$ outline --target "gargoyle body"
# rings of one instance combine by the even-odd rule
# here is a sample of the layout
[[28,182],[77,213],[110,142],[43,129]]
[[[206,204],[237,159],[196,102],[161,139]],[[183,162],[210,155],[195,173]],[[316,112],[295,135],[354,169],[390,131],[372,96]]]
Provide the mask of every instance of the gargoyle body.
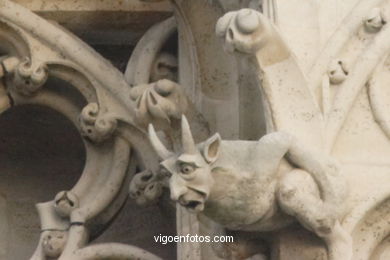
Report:
[[[300,146],[294,138],[283,132],[276,132],[265,135],[258,141],[224,141],[216,134],[198,145],[194,143],[187,119],[182,117],[182,153],[176,154],[167,150],[159,140],[151,124],[149,130],[150,139],[155,149],[162,159],[161,170],[170,176],[169,182],[171,198],[191,211],[202,213],[229,230],[255,231],[257,232],[274,231],[286,226],[296,219],[306,228],[314,232],[327,243],[330,259],[350,259],[350,243],[349,236],[341,227],[339,223],[347,193],[347,188],[337,165],[332,159],[324,155],[319,155]],[[288,166],[287,160],[299,168],[293,169]]]

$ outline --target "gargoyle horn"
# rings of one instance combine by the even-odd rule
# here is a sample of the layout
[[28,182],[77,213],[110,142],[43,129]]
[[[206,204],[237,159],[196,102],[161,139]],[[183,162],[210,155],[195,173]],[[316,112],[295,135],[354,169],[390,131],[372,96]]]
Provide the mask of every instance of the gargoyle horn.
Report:
[[171,151],[168,150],[160,140],[158,137],[156,132],[152,124],[149,124],[148,131],[149,135],[149,139],[154,149],[157,153],[160,158],[164,160],[174,155]]
[[182,116],[181,124],[182,130],[182,140],[183,152],[189,154],[195,154],[197,151],[194,140],[192,136],[191,130],[188,122],[185,116],[183,114]]

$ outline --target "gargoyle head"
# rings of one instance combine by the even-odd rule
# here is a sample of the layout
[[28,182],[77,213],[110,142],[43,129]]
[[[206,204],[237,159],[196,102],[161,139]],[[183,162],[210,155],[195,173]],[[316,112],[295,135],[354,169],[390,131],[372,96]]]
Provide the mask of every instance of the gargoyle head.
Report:
[[177,201],[183,206],[191,211],[198,212],[202,211],[214,182],[211,170],[213,164],[218,158],[221,139],[218,133],[214,135],[204,142],[197,145],[195,143],[186,117],[182,116],[181,124],[182,130],[182,148],[180,153],[176,154],[168,150],[159,139],[152,125],[149,125],[149,138],[156,152],[162,160],[161,164],[161,170],[170,176],[169,184],[171,195],[171,199]]

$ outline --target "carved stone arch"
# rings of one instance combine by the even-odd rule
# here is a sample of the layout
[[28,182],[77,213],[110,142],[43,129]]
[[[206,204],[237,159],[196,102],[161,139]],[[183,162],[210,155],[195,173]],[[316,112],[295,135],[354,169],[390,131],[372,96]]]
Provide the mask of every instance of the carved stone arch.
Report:
[[[86,246],[89,240],[106,226],[122,206],[127,197],[128,182],[135,171],[135,159],[134,155],[136,145],[141,148],[137,152],[153,167],[157,162],[144,132],[134,124],[134,104],[129,95],[130,89],[122,74],[84,43],[58,26],[48,22],[13,2],[4,0],[0,2],[0,29],[2,56],[1,61],[1,112],[12,106],[27,104],[36,104],[46,106],[59,112],[71,120],[84,138],[87,159],[81,177],[70,191],[60,191],[52,201],[37,204],[41,222],[42,234],[37,248],[31,259],[42,260],[52,257],[60,259],[98,259],[99,252],[104,251],[104,258],[117,259],[136,257],[143,259],[159,259],[150,253],[134,247],[116,244],[97,245],[92,249]],[[57,78],[68,83],[63,89],[47,84],[48,79]],[[67,93],[67,91],[77,92],[79,97]],[[148,153],[142,152],[149,149]]]
[[177,31],[177,27],[175,19],[172,17],[164,21],[155,25],[146,32],[137,44],[126,67],[125,76],[126,80],[131,86],[135,86],[141,84],[146,84],[150,83],[150,79],[153,68],[152,67],[154,62],[166,43]]
[[[211,5],[209,1],[204,0],[200,1],[173,1],[175,17],[177,21],[180,38],[179,45],[180,83],[188,88],[186,92],[189,97],[194,101],[196,107],[206,118],[210,125],[211,129],[216,129],[228,114],[230,127],[223,128],[226,132],[220,133],[226,136],[235,137],[239,135],[238,108],[238,91],[236,83],[238,77],[233,58],[226,55],[221,48],[218,39],[215,35],[214,28],[218,18],[223,14],[222,8],[215,5]],[[219,64],[224,64],[223,69]],[[205,49],[199,46],[207,46]]]
[[[2,214],[0,224],[2,228],[0,248],[0,259],[28,259],[34,251],[40,234],[40,219],[34,204],[38,202],[52,199],[58,191],[71,188],[77,181],[85,163],[85,148],[80,133],[71,121],[63,114],[44,105],[26,104],[19,104],[2,113],[0,117],[1,133],[1,155],[0,161],[1,197],[5,199],[1,207]],[[65,134],[61,129],[68,129]],[[64,152],[69,156],[63,157]],[[19,239],[21,237],[26,239]]]
[[[154,202],[161,194],[161,189],[167,185],[168,170],[159,166],[159,161],[184,151],[205,164],[204,170],[216,175],[220,168],[209,172],[212,159],[203,158],[208,143],[197,144],[212,132],[219,131],[224,139],[244,139],[225,151],[232,156],[218,167],[233,162],[230,171],[237,174],[238,182],[226,181],[233,189],[220,189],[219,193],[231,200],[229,205],[222,205],[221,224],[238,239],[244,233],[244,254],[252,255],[262,253],[270,254],[271,259],[326,259],[324,252],[328,246],[328,259],[377,259],[388,256],[389,220],[389,189],[390,122],[387,111],[390,107],[388,83],[389,79],[389,0],[305,1],[275,0],[212,1],[208,0],[171,0],[174,17],[152,27],[137,45],[124,76],[84,43],[56,24],[47,22],[9,0],[0,0],[0,113],[13,106],[29,104],[42,105],[56,110],[71,120],[82,136],[87,152],[85,167],[79,180],[71,190],[59,192],[54,199],[37,205],[42,224],[42,235],[32,260],[46,260],[52,256],[61,260],[157,258],[139,248],[117,244],[88,245],[89,241],[110,222],[125,200],[130,181],[130,193],[141,203]],[[196,193],[197,200],[185,199],[176,209],[178,235],[212,235],[212,229],[220,226],[201,215],[190,215],[183,207],[203,211],[207,200],[214,202],[204,190]],[[176,29],[179,35],[178,80],[151,80],[152,67],[161,48]],[[210,244],[179,243],[178,259],[218,259]],[[259,185],[249,189],[245,186],[235,186],[246,176],[247,168],[258,174],[278,168],[277,174],[270,176],[271,183],[267,185],[252,176],[247,183]],[[263,213],[254,213],[248,202],[269,195],[271,209],[259,204],[259,211],[280,213],[268,227]],[[259,222],[228,222],[225,217],[234,217],[236,201],[250,208],[243,218]],[[246,155],[249,145],[260,144],[266,148],[254,161]],[[218,149],[235,141],[224,140],[217,134],[212,137]],[[271,232],[264,235],[272,245],[271,249],[259,245],[264,228]],[[166,135],[161,143],[154,128],[149,126],[151,143],[145,130],[150,123]],[[207,175],[206,186],[223,187],[221,183],[213,184],[213,178]],[[301,225],[284,229],[295,218]],[[143,171],[130,180],[135,173],[137,163]],[[56,80],[68,82],[61,87],[53,84]],[[280,149],[284,154],[273,157],[271,153]],[[255,240],[248,236],[247,230],[254,231]],[[144,191],[144,198],[137,197],[138,190]],[[304,227],[317,235],[304,233]],[[193,128],[193,138],[186,117]],[[352,196],[345,197],[349,187]],[[59,241],[54,248],[51,239]],[[329,196],[333,203],[324,203]],[[184,137],[180,148],[180,134]],[[332,160],[338,159],[340,166]],[[190,171],[196,167],[184,168]]]
[[23,57],[21,56],[27,56],[30,51],[29,46],[25,44],[25,39],[18,29],[14,27],[10,24],[2,20],[1,25],[2,29],[1,40],[2,41],[1,52],[9,53],[11,55]]

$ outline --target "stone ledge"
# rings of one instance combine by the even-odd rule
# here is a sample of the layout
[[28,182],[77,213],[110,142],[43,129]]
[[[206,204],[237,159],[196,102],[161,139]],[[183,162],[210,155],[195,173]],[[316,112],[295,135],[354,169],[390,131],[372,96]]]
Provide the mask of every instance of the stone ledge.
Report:
[[169,1],[165,1],[153,3],[148,3],[137,0],[119,0],[117,1],[107,0],[15,0],[13,1],[37,13],[46,19],[55,21],[69,30],[73,32],[84,40],[92,44],[123,45],[134,45],[146,30],[151,26],[171,16],[172,14],[172,9]]

